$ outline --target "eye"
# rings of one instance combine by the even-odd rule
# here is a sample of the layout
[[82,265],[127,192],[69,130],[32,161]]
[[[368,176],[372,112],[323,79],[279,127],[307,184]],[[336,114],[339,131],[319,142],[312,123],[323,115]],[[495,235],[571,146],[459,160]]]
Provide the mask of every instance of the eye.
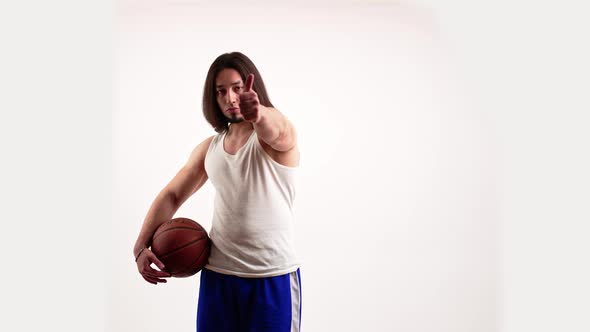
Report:
[[234,91],[235,91],[238,92],[236,91],[241,91],[242,87],[240,86],[236,86],[235,88],[234,86]]
[[226,92],[225,89],[219,89],[221,90],[217,90],[217,95],[225,95]]

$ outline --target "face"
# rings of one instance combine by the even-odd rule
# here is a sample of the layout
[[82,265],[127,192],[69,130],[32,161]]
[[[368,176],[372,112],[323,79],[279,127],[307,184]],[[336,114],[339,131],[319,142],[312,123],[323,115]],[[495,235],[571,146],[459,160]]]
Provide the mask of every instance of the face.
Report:
[[232,123],[238,123],[244,121],[239,109],[239,97],[244,87],[244,83],[241,78],[240,74],[236,70],[227,68],[219,72],[215,80],[216,90],[216,100],[225,117]]

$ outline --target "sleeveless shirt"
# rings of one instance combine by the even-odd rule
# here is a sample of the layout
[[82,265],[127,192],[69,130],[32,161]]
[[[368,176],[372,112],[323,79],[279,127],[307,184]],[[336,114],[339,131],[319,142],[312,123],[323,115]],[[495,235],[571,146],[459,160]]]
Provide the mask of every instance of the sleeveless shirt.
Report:
[[208,263],[205,267],[216,272],[244,277],[270,277],[294,272],[299,266],[294,250],[293,241],[293,227],[294,219],[293,206],[295,195],[295,167],[290,167],[280,164],[271,158],[264,150],[254,129],[246,143],[233,155],[226,152],[224,148],[224,141],[227,132],[216,135],[212,140],[207,152],[204,164],[208,176],[216,190],[211,231],[209,235],[212,243]]

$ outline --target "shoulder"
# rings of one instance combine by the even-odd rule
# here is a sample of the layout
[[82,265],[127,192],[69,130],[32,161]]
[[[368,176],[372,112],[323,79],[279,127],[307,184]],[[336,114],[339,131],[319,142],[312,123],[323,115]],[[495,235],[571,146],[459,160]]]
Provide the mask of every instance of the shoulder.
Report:
[[219,137],[219,134],[215,135],[213,135],[206,138],[198,144],[195,148],[196,149],[203,149],[207,150],[209,147],[211,143],[215,138]]
[[189,158],[189,163],[191,164],[195,164],[204,162],[204,159],[211,143],[218,135],[213,135],[206,138],[202,141],[193,149]]

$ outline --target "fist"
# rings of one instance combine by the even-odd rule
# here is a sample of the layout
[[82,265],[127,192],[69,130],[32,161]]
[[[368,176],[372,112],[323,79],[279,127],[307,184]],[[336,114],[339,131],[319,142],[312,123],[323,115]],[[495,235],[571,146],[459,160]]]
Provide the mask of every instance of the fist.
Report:
[[257,93],[252,89],[253,84],[254,80],[254,74],[249,74],[245,84],[245,88],[239,97],[239,104],[240,112],[243,116],[244,120],[252,123],[256,123],[261,119],[260,110],[260,105]]

